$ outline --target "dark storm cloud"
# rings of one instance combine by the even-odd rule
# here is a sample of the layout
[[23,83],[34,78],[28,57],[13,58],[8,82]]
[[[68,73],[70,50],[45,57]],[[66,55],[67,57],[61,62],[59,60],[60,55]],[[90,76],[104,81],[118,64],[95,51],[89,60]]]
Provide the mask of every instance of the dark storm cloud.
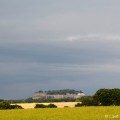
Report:
[[24,45],[26,44],[12,45],[6,46],[2,45],[0,48],[0,54],[1,56],[0,61],[3,62],[31,62],[50,63],[57,63],[82,64],[100,64],[111,63],[118,60],[120,57],[120,55],[118,51],[120,50],[119,45],[120,42],[108,42],[104,41],[100,42],[101,41],[96,42],[94,41],[90,41],[82,42],[76,41],[71,43],[67,42],[57,42],[57,44],[53,43],[43,44],[44,43],[38,44],[30,44]]
[[[14,99],[13,94],[18,98],[22,98],[27,96],[28,97],[35,91],[41,89],[45,90],[50,89],[57,89],[68,88],[81,89],[87,93],[85,94],[93,94],[96,89],[102,87],[119,87],[118,82],[120,67],[119,63],[120,55],[118,51],[119,49],[119,44],[115,43],[107,42],[97,42],[93,41],[81,42],[76,41],[71,43],[67,42],[62,42],[47,44],[48,43],[34,44],[19,44],[4,46],[3,44],[0,48],[0,55],[1,53],[0,62],[0,78],[1,82],[0,86],[1,96],[4,91],[7,96],[3,95],[4,98],[10,98]],[[88,86],[91,87],[88,91]],[[11,94],[8,93],[11,89]],[[23,90],[26,91],[27,92],[23,92]],[[16,94],[19,92],[21,94]],[[116,83],[113,81],[116,80]]]

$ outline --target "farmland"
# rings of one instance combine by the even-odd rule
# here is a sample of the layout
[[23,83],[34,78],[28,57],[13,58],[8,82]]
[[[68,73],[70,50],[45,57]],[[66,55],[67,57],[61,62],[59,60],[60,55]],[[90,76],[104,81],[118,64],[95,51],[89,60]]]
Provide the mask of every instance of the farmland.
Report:
[[[76,103],[79,103],[77,102],[56,102],[51,104],[55,104],[58,108],[63,108],[64,106],[73,107],[74,107]],[[17,104],[21,106],[25,109],[28,109],[33,108],[36,106],[34,105],[38,103],[19,103]],[[47,105],[51,103],[39,103],[42,104]]]
[[110,106],[108,107],[87,107],[71,108],[54,108],[36,109],[31,109],[15,110],[1,110],[0,113],[0,119],[3,120],[108,120],[120,120],[120,107],[114,106]]

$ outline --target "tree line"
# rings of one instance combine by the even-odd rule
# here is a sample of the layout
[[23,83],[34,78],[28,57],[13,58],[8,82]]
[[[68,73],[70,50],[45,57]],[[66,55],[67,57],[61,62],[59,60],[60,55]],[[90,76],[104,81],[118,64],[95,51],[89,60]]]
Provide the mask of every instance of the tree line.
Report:
[[52,90],[44,91],[48,94],[53,95],[59,94],[60,95],[66,95],[67,93],[72,94],[84,93],[80,90],[81,91],[79,91],[71,89],[64,89],[62,90]]

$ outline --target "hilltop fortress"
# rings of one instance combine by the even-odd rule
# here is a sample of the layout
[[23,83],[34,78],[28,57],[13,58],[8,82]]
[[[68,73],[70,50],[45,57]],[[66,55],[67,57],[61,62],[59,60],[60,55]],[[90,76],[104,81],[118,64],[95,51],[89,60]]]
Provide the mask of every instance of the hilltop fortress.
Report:
[[41,91],[35,92],[33,96],[32,95],[32,99],[36,99],[34,100],[41,99],[60,99],[71,98],[75,99],[80,98],[83,96],[85,96],[85,94],[81,91],[72,90],[68,89],[63,89],[65,90],[59,90],[45,91]]

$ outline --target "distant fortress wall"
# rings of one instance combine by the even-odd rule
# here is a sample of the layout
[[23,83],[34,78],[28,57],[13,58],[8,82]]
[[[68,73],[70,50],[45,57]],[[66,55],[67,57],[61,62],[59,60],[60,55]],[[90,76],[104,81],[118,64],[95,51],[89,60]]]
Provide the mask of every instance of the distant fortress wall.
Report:
[[40,93],[42,92],[35,92],[33,96],[32,95],[32,99],[58,99],[71,98],[76,98],[74,99],[78,98],[82,98],[81,97],[86,95],[83,93],[72,94],[68,93],[64,95],[58,94],[53,95],[45,93],[46,92]]

